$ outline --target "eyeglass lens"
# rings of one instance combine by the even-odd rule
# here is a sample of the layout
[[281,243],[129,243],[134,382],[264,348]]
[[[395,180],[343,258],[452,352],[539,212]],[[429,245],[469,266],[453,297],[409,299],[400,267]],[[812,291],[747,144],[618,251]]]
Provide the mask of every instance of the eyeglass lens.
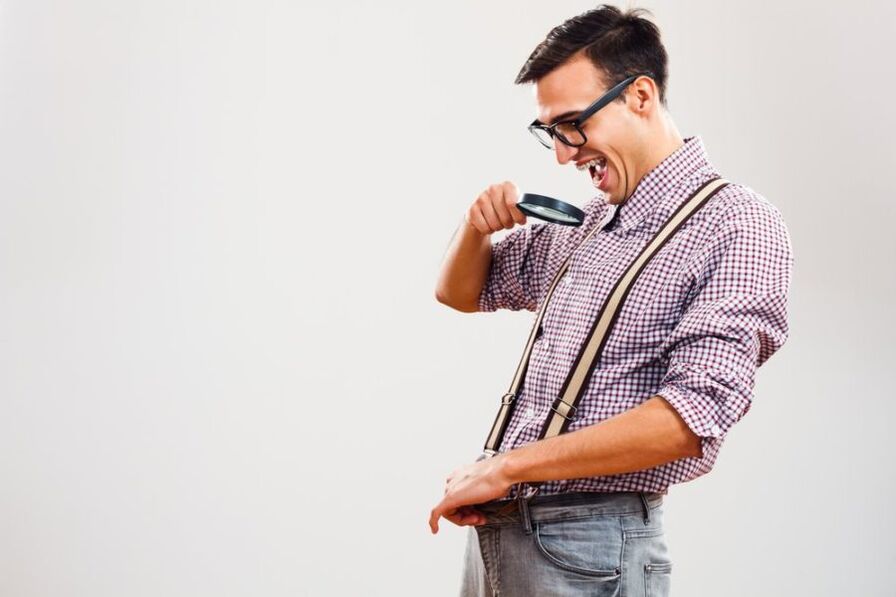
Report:
[[[571,123],[560,123],[553,128],[554,133],[560,140],[568,145],[577,146],[584,144],[585,139],[580,131]],[[540,128],[532,127],[532,132],[541,143],[549,148],[554,148],[555,138],[547,130]]]

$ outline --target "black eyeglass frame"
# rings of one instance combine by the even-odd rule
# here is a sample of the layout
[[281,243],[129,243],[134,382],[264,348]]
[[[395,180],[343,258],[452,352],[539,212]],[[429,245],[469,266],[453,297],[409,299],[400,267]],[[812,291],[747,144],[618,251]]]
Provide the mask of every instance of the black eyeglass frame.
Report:
[[[549,149],[555,148],[547,143],[538,135],[537,130],[545,131],[550,138],[559,140],[566,145],[572,147],[579,147],[587,143],[587,138],[581,127],[584,122],[598,111],[613,101],[633,82],[638,78],[647,75],[639,74],[628,77],[614,86],[583,110],[577,118],[559,121],[549,125],[542,124],[536,119],[528,126],[528,130],[533,134],[540,144]],[[572,124],[583,140],[581,143],[572,143],[560,133],[555,131],[556,127],[565,124]]]

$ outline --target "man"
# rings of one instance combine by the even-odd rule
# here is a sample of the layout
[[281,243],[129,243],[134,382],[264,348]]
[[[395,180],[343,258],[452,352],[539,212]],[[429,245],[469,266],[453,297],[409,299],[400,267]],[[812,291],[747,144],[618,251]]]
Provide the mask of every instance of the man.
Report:
[[[535,85],[538,118],[530,128],[561,164],[572,164],[590,177],[600,194],[585,206],[585,222],[577,228],[541,222],[517,229],[492,246],[490,234],[527,222],[516,206],[519,190],[510,182],[489,186],[471,205],[445,257],[436,292],[437,300],[463,312],[538,309],[552,291],[534,340],[528,366],[499,448],[491,456],[457,469],[447,479],[442,501],[431,511],[430,526],[434,534],[442,517],[460,526],[471,526],[462,590],[465,595],[667,595],[671,568],[662,528],[662,498],[670,485],[693,479],[711,470],[727,431],[749,410],[756,369],[783,345],[788,333],[786,310],[793,258],[788,233],[778,210],[751,189],[735,183],[720,187],[663,245],[632,284],[564,433],[541,440],[543,427],[598,313],[621,277],[673,214],[700,189],[718,177],[699,138],[683,139],[666,110],[667,58],[658,29],[639,12],[602,6],[571,19],[551,31],[526,62],[515,82]],[[597,99],[619,95],[585,118],[577,119]],[[569,257],[569,267],[556,287],[549,287]]]

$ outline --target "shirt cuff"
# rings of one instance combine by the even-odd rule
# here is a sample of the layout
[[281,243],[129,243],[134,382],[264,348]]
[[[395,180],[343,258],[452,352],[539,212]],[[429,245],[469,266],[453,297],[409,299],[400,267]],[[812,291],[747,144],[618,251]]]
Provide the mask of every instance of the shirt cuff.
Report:
[[716,416],[706,404],[699,400],[695,400],[693,396],[673,386],[665,386],[656,393],[669,403],[692,432],[703,440],[708,439],[722,439],[727,431],[719,422]]
[[662,396],[678,413],[691,430],[701,438],[723,439],[731,427],[746,414],[750,407],[752,398],[752,381],[738,376],[735,372],[721,367],[713,368],[695,364],[679,363],[670,367],[664,380],[656,394]]

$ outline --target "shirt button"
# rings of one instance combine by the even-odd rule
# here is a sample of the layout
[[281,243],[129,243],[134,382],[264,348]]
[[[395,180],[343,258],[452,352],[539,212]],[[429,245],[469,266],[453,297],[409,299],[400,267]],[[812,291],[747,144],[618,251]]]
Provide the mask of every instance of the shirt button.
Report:
[[526,418],[533,418],[534,416],[534,410],[531,406],[526,409],[525,414]]
[[717,425],[713,425],[710,430],[713,436],[720,436],[721,434],[721,428]]

